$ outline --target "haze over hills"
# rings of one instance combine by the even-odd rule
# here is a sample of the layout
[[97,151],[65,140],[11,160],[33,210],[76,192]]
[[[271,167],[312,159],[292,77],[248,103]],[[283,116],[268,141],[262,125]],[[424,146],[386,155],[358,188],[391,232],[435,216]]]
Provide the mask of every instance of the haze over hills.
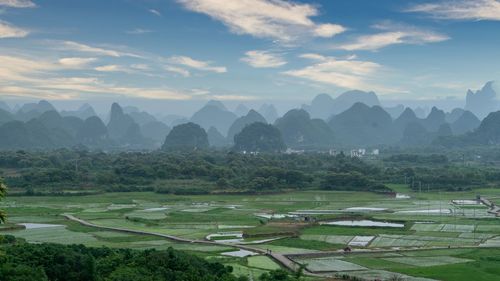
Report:
[[[205,133],[210,146],[224,148],[232,147],[234,137],[246,127],[254,123],[270,123],[279,130],[284,141],[288,147],[295,149],[324,149],[336,147],[349,147],[395,145],[428,145],[439,138],[469,134],[481,125],[481,120],[472,111],[462,108],[455,108],[448,113],[434,106],[424,118],[420,118],[412,108],[401,106],[383,107],[375,92],[349,91],[335,98],[325,94],[317,95],[309,105],[303,105],[301,109],[291,109],[280,117],[274,105],[270,104],[262,104],[257,111],[240,103],[235,110],[239,114],[247,113],[239,117],[228,109],[222,101],[210,100],[189,119],[167,113],[162,117],[156,116],[135,106],[122,106],[114,102],[109,111],[109,120],[103,121],[89,104],[84,103],[76,110],[58,110],[48,101],[23,104],[15,113],[5,102],[0,109],[0,128],[5,132],[11,130],[10,136],[0,141],[0,148],[53,148],[83,145],[93,149],[156,149],[163,145],[172,127],[191,122],[199,125]],[[481,90],[469,97],[479,104],[483,101],[491,101],[491,97],[497,96],[491,83],[487,83]],[[38,138],[42,141],[37,144],[34,140]],[[470,101],[467,107],[474,108]]]

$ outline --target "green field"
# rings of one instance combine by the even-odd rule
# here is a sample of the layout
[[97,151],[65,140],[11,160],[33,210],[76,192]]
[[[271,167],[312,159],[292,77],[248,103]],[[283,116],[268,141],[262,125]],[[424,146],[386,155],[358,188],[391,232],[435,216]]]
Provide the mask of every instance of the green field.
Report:
[[[471,208],[452,204],[450,200],[475,198],[476,193],[494,197],[500,196],[500,190],[487,189],[471,192],[414,193],[403,187],[396,186],[399,192],[409,195],[410,199],[397,199],[387,195],[362,192],[303,191],[268,195],[201,195],[185,196],[160,194],[149,192],[107,193],[96,195],[64,197],[49,196],[33,197],[13,196],[1,203],[0,207],[8,212],[8,224],[1,227],[0,234],[11,234],[35,243],[48,242],[68,244],[77,243],[98,247],[146,249],[150,248],[163,249],[170,247],[191,252],[209,259],[214,259],[233,266],[236,273],[254,277],[280,266],[266,256],[238,257],[224,257],[221,253],[236,250],[230,245],[204,245],[176,242],[159,237],[97,229],[81,225],[63,218],[62,214],[70,214],[99,226],[121,228],[176,236],[189,239],[205,240],[208,235],[214,235],[214,241],[229,237],[234,238],[234,233],[244,233],[242,242],[252,247],[284,254],[309,254],[340,251],[348,245],[356,250],[385,251],[380,253],[355,254],[341,257],[331,256],[309,259],[298,258],[313,271],[327,272],[331,275],[349,273],[355,276],[389,276],[396,273],[403,274],[409,278],[425,278],[439,280],[468,280],[458,274],[445,275],[448,271],[479,274],[487,277],[473,280],[500,280],[500,272],[493,266],[500,255],[500,219],[488,214],[485,208]],[[378,222],[390,222],[405,225],[401,228],[366,226],[359,227],[319,225],[319,221],[372,220]],[[54,224],[58,226],[30,229],[17,229],[20,223]],[[261,214],[281,214],[279,218],[265,219]],[[356,239],[368,239],[365,247],[355,243]],[[448,213],[424,212],[424,210],[452,210]],[[384,211],[366,212],[362,208],[378,208]],[[430,251],[410,251],[418,248]],[[353,207],[359,211],[345,210]],[[435,250],[439,246],[446,250]]]

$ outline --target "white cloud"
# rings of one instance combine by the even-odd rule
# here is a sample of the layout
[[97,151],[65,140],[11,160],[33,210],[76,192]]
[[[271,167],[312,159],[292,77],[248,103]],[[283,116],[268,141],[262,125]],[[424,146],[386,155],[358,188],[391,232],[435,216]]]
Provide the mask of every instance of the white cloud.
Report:
[[118,51],[115,50],[96,47],[91,46],[71,41],[64,41],[60,47],[61,49],[74,51],[93,54],[101,56],[120,57],[134,57],[138,58],[142,56],[140,56],[135,54]]
[[301,69],[291,70],[284,72],[282,74],[315,82],[319,82],[325,84],[333,85],[348,89],[375,90],[382,88],[373,83],[372,81],[374,77],[382,68],[382,66],[373,62],[357,60],[339,59],[332,57],[328,57],[317,54],[303,54],[300,57],[312,60],[314,63]]
[[449,40],[448,36],[431,31],[405,25],[400,25],[389,22],[378,24],[372,27],[383,32],[370,35],[364,35],[359,37],[353,42],[342,44],[338,46],[334,46],[335,49],[341,49],[350,51],[359,50],[377,50],[391,45],[406,44],[418,44],[435,43]]
[[307,53],[299,55],[300,58],[303,58],[313,60],[322,61],[328,59],[324,56],[319,54],[311,53]]
[[345,31],[347,29],[342,26],[334,24],[319,24],[314,30],[314,34],[319,37],[323,37],[328,38],[341,33]]
[[36,7],[36,4],[29,0],[0,0],[0,6],[2,6],[14,8],[32,8]]
[[30,33],[27,30],[17,27],[14,26],[9,23],[0,20],[0,38],[20,38],[25,37]]
[[96,58],[87,58],[73,57],[69,57],[67,58],[63,58],[59,59],[59,64],[61,64],[63,66],[71,68],[81,68],[86,66],[91,63],[96,61]]
[[331,24],[317,24],[310,18],[319,15],[318,9],[313,5],[280,0],[240,0],[236,1],[218,0],[177,0],[189,10],[205,14],[223,23],[230,28],[231,31],[237,34],[247,34],[261,38],[269,38],[289,42],[304,36],[331,37],[346,30],[341,25]]
[[182,65],[188,67],[193,68],[198,70],[207,71],[218,73],[223,73],[227,72],[227,68],[226,67],[218,66],[211,66],[212,62],[208,61],[204,61],[196,60],[192,58],[185,56],[173,56],[168,59],[168,62],[172,64]]
[[0,91],[5,96],[28,97],[63,99],[72,99],[77,98],[84,94],[106,94],[157,99],[165,99],[184,100],[193,98],[190,94],[186,92],[164,88],[154,88],[130,87],[106,83],[94,77],[65,77],[61,75],[62,71],[73,68],[77,65],[82,65],[82,63],[78,64],[76,58],[71,58],[63,59],[53,62],[46,60],[12,56],[0,55],[0,65],[5,66],[0,68]]
[[245,62],[251,66],[257,68],[274,68],[282,66],[288,63],[279,55],[266,51],[253,50],[245,52],[245,57],[241,58],[241,61]]
[[178,74],[184,77],[190,77],[190,75],[191,75],[189,71],[180,67],[173,66],[169,65],[167,65],[163,67],[166,71]]
[[447,0],[445,1],[441,1],[430,3],[418,4],[406,10],[408,12],[415,12],[428,14],[436,18],[441,19],[464,20],[485,20],[500,21],[500,0]]
[[131,70],[126,67],[119,65],[102,65],[104,66],[100,66],[93,68],[97,71],[102,72],[131,72],[129,71]]
[[157,16],[161,16],[162,15],[158,10],[154,9],[149,9],[149,12]]
[[132,69],[144,71],[148,71],[151,70],[150,66],[146,64],[133,64],[130,66]]
[[127,34],[139,35],[143,34],[152,33],[153,31],[151,30],[139,28],[134,28],[136,29],[126,31]]

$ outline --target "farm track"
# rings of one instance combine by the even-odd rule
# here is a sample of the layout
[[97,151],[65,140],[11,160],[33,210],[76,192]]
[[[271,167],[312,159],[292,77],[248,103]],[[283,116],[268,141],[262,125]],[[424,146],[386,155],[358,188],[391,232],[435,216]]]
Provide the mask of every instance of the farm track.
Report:
[[480,197],[480,201],[485,205],[490,208],[489,213],[494,214],[498,217],[500,217],[500,207],[496,205],[488,199],[483,197]]
[[[151,232],[129,229],[96,225],[94,224],[69,214],[62,214],[67,219],[76,222],[82,225],[103,230],[107,230],[133,234],[154,236],[167,239],[178,242],[185,243],[193,243],[198,244],[222,246],[236,248],[241,250],[245,250],[255,252],[260,254],[265,255],[271,258],[280,264],[280,265],[289,270],[295,272],[298,268],[297,264],[285,255],[276,253],[268,252],[264,249],[256,248],[238,244],[230,244],[213,241],[190,239],[188,239],[176,236]],[[304,270],[304,275],[312,277],[324,277],[326,276]]]

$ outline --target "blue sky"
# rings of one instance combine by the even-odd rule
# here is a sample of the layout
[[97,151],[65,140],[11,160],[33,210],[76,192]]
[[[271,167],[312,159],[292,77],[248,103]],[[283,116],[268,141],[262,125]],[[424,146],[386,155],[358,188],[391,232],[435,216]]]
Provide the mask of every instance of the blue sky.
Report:
[[350,89],[373,90],[385,100],[463,99],[467,88],[477,89],[486,82],[500,78],[500,0],[411,1],[377,0],[317,0],[311,1],[249,0],[0,0],[0,97],[7,99],[91,100],[128,98],[201,101],[211,99],[228,101],[309,100],[319,93],[339,94]]

